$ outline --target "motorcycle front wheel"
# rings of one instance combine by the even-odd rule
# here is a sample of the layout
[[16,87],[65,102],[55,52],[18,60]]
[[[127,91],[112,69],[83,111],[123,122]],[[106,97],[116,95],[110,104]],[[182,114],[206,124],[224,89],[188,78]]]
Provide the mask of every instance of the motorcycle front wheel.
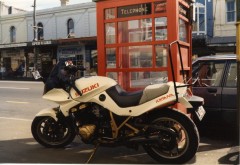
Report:
[[167,110],[163,111],[156,117],[152,121],[151,125],[155,126],[151,134],[158,135],[159,139],[157,143],[143,145],[145,150],[151,157],[157,161],[162,164],[180,164],[185,163],[194,157],[197,151],[199,144],[199,134],[197,129],[193,121],[184,114],[181,113],[174,110]]
[[62,123],[59,122],[54,120],[52,117],[48,116],[40,116],[42,117],[37,117],[33,120],[31,128],[32,134],[35,140],[40,144],[46,147],[52,148],[56,148],[63,147],[71,143],[74,139],[76,135],[73,128],[67,123],[66,122]]

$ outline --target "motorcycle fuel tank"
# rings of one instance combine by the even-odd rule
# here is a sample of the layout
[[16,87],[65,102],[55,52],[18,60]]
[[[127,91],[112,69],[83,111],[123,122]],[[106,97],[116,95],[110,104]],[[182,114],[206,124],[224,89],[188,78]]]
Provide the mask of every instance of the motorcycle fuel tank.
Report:
[[116,81],[107,77],[99,76],[93,76],[89,77],[84,77],[76,80],[75,83],[75,84],[79,91],[81,91],[82,95],[81,97],[74,89],[73,90],[72,88],[70,93],[73,99],[82,102],[86,102],[90,100],[90,99],[98,94],[102,93],[102,92],[111,87],[116,85],[117,83]]

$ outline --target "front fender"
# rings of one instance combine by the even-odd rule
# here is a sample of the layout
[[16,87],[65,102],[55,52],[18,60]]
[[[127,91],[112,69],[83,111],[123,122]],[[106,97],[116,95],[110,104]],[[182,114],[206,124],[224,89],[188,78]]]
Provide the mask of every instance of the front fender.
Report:
[[57,110],[53,108],[47,108],[40,111],[40,112],[36,114],[36,117],[41,116],[48,116],[52,117],[55,121],[58,121],[58,119],[56,115],[57,114]]

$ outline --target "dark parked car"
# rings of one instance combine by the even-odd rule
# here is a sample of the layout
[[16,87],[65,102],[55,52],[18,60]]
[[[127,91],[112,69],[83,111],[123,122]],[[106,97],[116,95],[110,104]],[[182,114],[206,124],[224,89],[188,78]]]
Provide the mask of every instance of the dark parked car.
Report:
[[236,55],[215,55],[213,56],[208,56],[197,58],[193,63],[193,83],[194,81],[193,90],[193,94],[204,98],[204,107],[206,111],[206,114],[202,122],[208,125],[218,123],[217,127],[222,125],[228,126],[235,127],[236,123],[237,101],[237,70]]

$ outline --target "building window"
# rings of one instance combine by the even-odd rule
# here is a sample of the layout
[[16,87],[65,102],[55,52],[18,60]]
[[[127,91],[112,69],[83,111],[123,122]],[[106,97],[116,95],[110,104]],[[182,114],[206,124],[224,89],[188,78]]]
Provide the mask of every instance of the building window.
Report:
[[12,7],[11,5],[8,9],[8,13],[9,15],[12,14]]
[[235,16],[236,18],[235,14],[236,10],[235,0],[226,0],[226,21],[229,22],[235,22]]
[[72,19],[69,19],[67,23],[67,26],[68,30],[67,28],[68,32],[67,30],[68,34],[68,38],[71,38],[74,34],[74,23]]
[[193,34],[195,34],[199,35],[204,34],[205,36],[206,32],[206,7],[205,5],[200,3],[196,3],[195,13],[195,17],[196,19],[194,23],[193,24]]
[[11,26],[10,29],[10,42],[16,42],[16,28],[13,26]]
[[44,38],[43,24],[41,22],[37,24],[38,29],[37,30],[37,34],[38,40],[43,40],[44,39],[43,36]]

